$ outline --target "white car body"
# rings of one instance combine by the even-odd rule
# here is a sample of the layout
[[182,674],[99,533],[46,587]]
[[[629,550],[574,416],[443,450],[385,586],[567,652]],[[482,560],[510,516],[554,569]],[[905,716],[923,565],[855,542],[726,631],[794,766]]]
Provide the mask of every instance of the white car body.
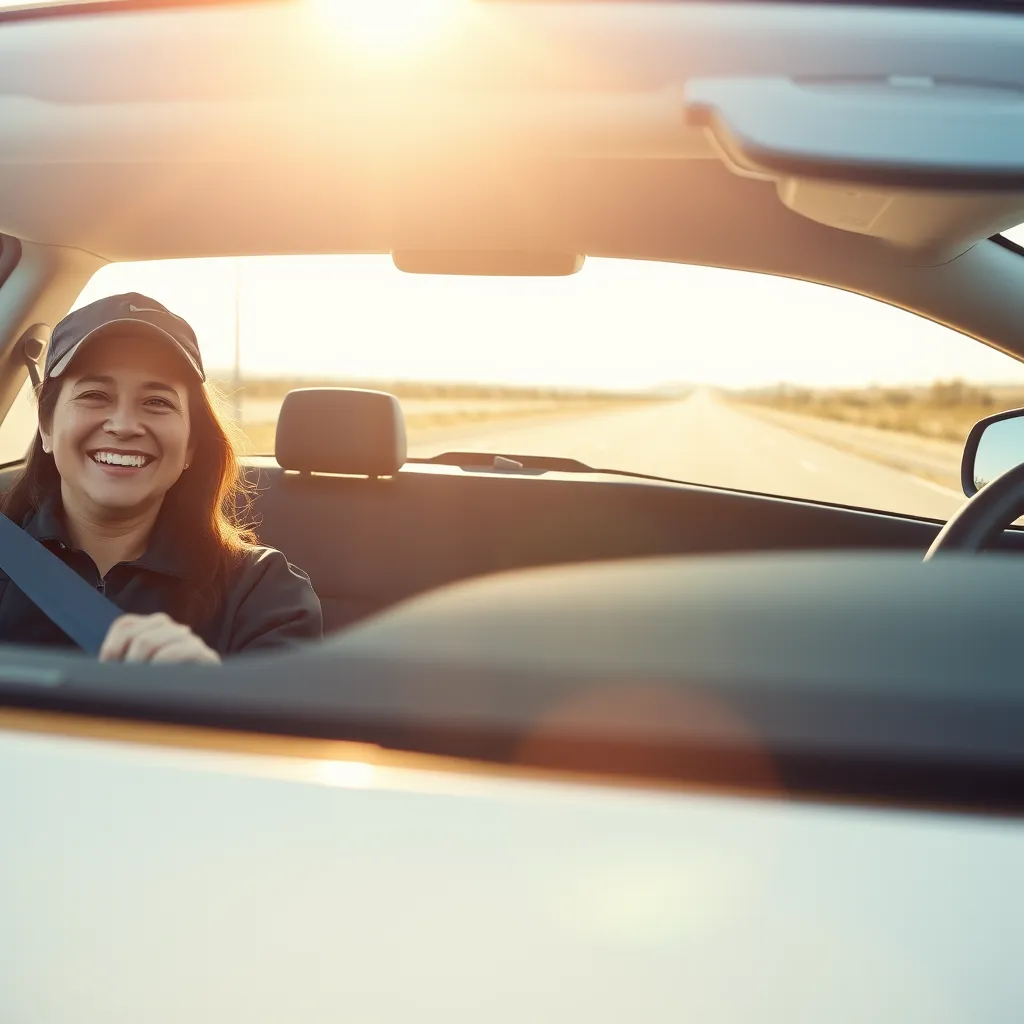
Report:
[[372,765],[380,753],[349,747],[130,726],[72,726],[78,737],[45,732],[47,721],[8,717],[0,742],[4,835],[0,919],[7,949],[0,961],[0,1010],[9,1022],[170,1022],[516,1021],[826,1021],[1016,1022],[1021,1004],[1020,950],[1024,947],[1024,829],[1018,823],[971,816],[815,805],[509,774],[446,762]]

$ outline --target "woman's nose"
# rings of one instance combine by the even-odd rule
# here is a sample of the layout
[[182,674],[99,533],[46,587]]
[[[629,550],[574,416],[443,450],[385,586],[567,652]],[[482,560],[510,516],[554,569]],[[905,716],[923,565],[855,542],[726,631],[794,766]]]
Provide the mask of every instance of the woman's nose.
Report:
[[138,413],[133,403],[121,402],[112,409],[105,425],[106,430],[117,435],[128,436],[135,436],[143,431]]

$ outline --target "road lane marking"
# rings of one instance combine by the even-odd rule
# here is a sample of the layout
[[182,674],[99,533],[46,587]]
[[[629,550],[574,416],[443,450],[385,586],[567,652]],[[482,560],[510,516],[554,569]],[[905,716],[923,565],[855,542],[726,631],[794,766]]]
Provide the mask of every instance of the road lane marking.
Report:
[[966,500],[966,498],[961,491],[957,491],[938,484],[930,480],[913,475],[908,473],[907,475],[920,484],[936,492],[944,495]]

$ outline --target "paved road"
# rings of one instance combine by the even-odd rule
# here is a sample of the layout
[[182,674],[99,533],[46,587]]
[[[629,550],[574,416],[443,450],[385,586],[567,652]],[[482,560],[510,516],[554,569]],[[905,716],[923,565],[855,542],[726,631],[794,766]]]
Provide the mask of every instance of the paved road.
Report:
[[815,438],[834,447],[847,450],[905,472],[943,485],[959,494],[961,490],[961,457],[966,436],[955,442],[948,440],[787,412],[762,406],[747,405],[747,411],[794,432]]
[[[400,399],[405,416],[410,417],[425,413],[433,414],[460,413],[493,413],[498,410],[505,413],[527,415],[536,410],[545,411],[558,406],[557,400],[531,399],[407,399]],[[243,394],[241,405],[242,422],[247,423],[272,422],[277,420],[283,398],[249,398]]]
[[701,391],[683,401],[624,409],[584,416],[551,418],[545,421],[444,431],[421,437],[410,448],[411,456],[426,456],[449,450],[476,450],[515,454],[559,455],[578,459],[596,467],[625,469],[683,480],[946,519],[964,502],[963,494],[789,429],[722,402],[711,393]]

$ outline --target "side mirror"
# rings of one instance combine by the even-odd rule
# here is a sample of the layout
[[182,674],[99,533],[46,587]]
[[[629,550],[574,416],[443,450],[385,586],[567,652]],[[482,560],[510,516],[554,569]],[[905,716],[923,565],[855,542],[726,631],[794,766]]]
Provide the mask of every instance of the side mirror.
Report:
[[961,470],[961,483],[966,496],[971,497],[998,476],[1024,462],[1024,409],[1017,409],[986,417],[974,425],[965,444]]

